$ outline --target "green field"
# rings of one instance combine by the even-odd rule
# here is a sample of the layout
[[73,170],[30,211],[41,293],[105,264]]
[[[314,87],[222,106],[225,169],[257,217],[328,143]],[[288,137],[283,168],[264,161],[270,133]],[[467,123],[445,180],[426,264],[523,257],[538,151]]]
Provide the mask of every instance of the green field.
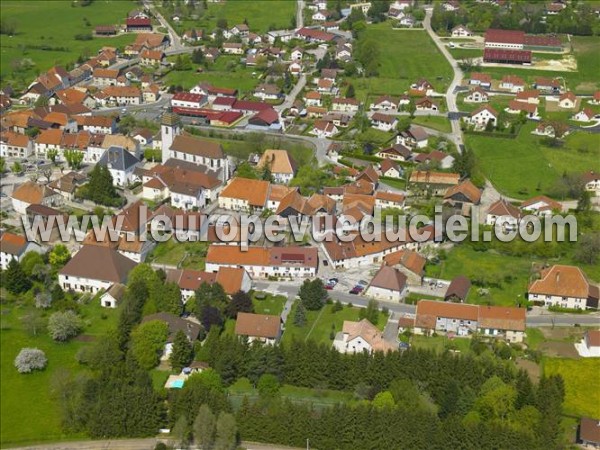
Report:
[[530,134],[537,124],[529,122],[521,128],[519,136],[515,139],[509,139],[470,135],[466,135],[466,144],[474,151],[478,158],[483,172],[500,192],[511,197],[524,199],[539,194],[547,194],[557,180],[565,171],[569,173],[580,172],[591,170],[600,171],[600,135],[578,131],[566,137],[564,146],[560,148],[553,148],[543,145],[541,137]]
[[[94,26],[124,23],[127,13],[138,6],[133,1],[96,1],[87,7],[74,6],[75,2],[59,0],[53,1],[25,1],[3,0],[1,4],[2,12],[2,20],[14,24],[17,33],[12,38],[3,34],[0,41],[2,82],[14,82],[16,88],[28,85],[37,73],[44,71],[55,65],[64,65],[75,62],[82,55],[92,56],[103,46],[121,47],[132,42],[135,38],[135,34],[124,34],[116,37],[96,38],[87,41],[75,40],[75,35],[94,32]],[[30,70],[15,72],[14,67],[17,61],[26,58],[32,60],[35,65]],[[35,47],[48,46],[50,50],[43,50]],[[85,23],[86,18],[90,26]]]
[[163,80],[167,86],[173,85],[180,86],[187,90],[202,82],[206,82],[219,87],[228,88],[235,88],[243,95],[251,93],[260,81],[259,74],[255,73],[255,68],[247,67],[240,65],[238,56],[220,56],[214,64],[210,65],[201,73],[196,72],[198,65],[193,65],[193,70],[185,71],[177,71],[173,70],[166,75]]
[[430,336],[428,337],[424,336],[414,335],[410,337],[410,346],[417,349],[422,349],[433,350],[440,353],[449,348],[454,349],[462,353],[466,353],[470,352],[470,345],[471,339],[467,338],[456,338],[450,339],[445,336]]
[[379,73],[378,77],[356,78],[350,80],[356,89],[357,97],[364,100],[369,95],[379,95],[383,94],[398,95],[406,91],[412,83],[421,78],[427,78],[438,92],[444,92],[449,84],[452,77],[452,70],[448,63],[425,31],[395,31],[387,21],[379,24],[369,25],[360,36],[361,41],[371,39],[379,44]]
[[214,30],[219,19],[226,19],[229,28],[242,23],[247,20],[251,32],[265,33],[271,29],[289,29],[292,25],[292,20],[295,16],[296,10],[296,3],[288,0],[232,0],[219,3],[208,2],[208,10],[197,20],[185,17],[178,24],[171,20],[172,11],[161,7],[162,14],[180,34],[184,31],[193,28],[202,29],[210,33]]
[[413,119],[412,122],[415,125],[420,125],[426,127],[446,133],[451,133],[451,126],[449,121],[446,117],[429,115],[431,116],[418,116]]
[[597,383],[600,372],[600,358],[574,359],[548,358],[543,361],[544,375],[548,376],[554,374],[558,374],[563,377],[565,384],[565,398],[564,409],[566,414],[575,415],[579,417],[584,416],[595,418],[600,418],[600,391]]
[[256,293],[254,293],[253,298],[254,312],[258,314],[281,315],[282,312],[287,299],[285,296],[280,295],[274,296],[269,294],[263,299],[256,299]]
[[[0,334],[1,362],[1,378],[0,389],[2,401],[0,422],[2,446],[9,444],[23,444],[42,441],[71,440],[85,437],[80,434],[67,434],[61,430],[59,406],[49,393],[52,379],[59,370],[66,370],[72,373],[84,370],[75,360],[75,356],[82,347],[89,345],[75,339],[67,343],[56,343],[43,331],[35,337],[23,330],[22,318],[30,309],[26,307],[4,305],[1,318],[2,330]],[[81,314],[87,324],[82,334],[92,336],[99,336],[116,323],[118,311],[100,307],[98,300],[92,304],[81,306]],[[12,363],[22,347],[35,347],[44,351],[48,359],[48,366],[44,371],[27,374],[19,374]]]
[[158,264],[162,264],[176,266],[181,263],[181,268],[186,268],[198,270],[204,270],[205,262],[205,258],[208,246],[207,242],[178,242],[174,238],[167,241],[159,243],[149,255],[148,260]]

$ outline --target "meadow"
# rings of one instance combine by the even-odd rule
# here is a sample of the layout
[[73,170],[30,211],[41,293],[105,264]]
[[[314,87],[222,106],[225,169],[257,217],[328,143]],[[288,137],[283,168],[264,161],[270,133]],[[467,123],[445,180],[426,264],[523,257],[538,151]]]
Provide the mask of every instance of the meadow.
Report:
[[350,80],[355,88],[358,98],[365,99],[370,95],[380,95],[384,94],[397,95],[401,94],[409,88],[411,84],[422,78],[427,78],[438,92],[444,92],[452,79],[452,72],[451,67],[425,31],[411,31],[393,30],[389,22],[385,22],[378,24],[370,25],[360,34],[360,40],[373,40],[379,45],[378,66],[378,77],[357,77]]
[[485,175],[502,194],[515,198],[525,199],[534,195],[548,194],[558,179],[565,173],[580,173],[591,170],[600,171],[600,135],[578,131],[567,136],[564,140],[564,145],[560,147],[549,147],[544,145],[542,137],[531,134],[537,123],[533,122],[529,122],[521,128],[519,136],[515,139],[500,138],[475,135],[466,135],[466,145],[473,150]]
[[[83,434],[65,433],[61,428],[60,410],[56,399],[51,394],[52,381],[64,371],[73,374],[85,371],[77,362],[75,356],[79,350],[88,344],[76,338],[66,343],[55,343],[43,329],[35,337],[24,329],[23,318],[30,311],[29,307],[4,305],[2,311],[0,341],[1,381],[0,385],[1,401],[0,428],[0,442],[2,446],[19,444],[23,445],[34,442],[81,439],[85,438]],[[83,334],[87,337],[86,341],[103,334],[117,323],[118,310],[102,308],[97,300],[81,307],[81,314],[86,324]],[[19,374],[12,363],[22,347],[35,347],[44,351],[48,360],[48,365],[45,370],[27,374]]]
[[565,398],[564,409],[566,414],[573,415],[580,417],[584,416],[596,418],[600,417],[600,390],[597,389],[597,381],[600,370],[600,359],[596,358],[579,359],[545,358],[543,362],[544,375],[549,376],[557,373],[563,377],[565,384]]
[[[75,2],[61,0],[53,1],[25,1],[3,0],[2,5],[2,20],[15,25],[16,33],[12,36],[2,35],[0,46],[0,70],[3,82],[11,82],[17,88],[28,85],[36,74],[44,71],[55,65],[65,65],[75,62],[81,56],[87,57],[92,56],[103,46],[122,47],[134,41],[136,34],[122,34],[115,37],[94,38],[90,40],[75,40],[77,34],[92,34],[95,26],[102,25],[123,24],[129,11],[137,8],[137,3],[130,1],[97,1],[85,7],[78,6]],[[34,65],[29,70],[15,71],[18,61],[25,58],[31,60]]]

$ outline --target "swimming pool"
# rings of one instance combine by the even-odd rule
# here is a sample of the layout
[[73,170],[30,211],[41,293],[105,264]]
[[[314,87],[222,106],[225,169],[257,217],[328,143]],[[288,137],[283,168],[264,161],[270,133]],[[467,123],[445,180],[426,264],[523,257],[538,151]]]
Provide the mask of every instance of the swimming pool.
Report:
[[173,388],[179,388],[179,389],[183,388],[185,380],[179,379],[178,380],[174,380],[170,383],[170,387]]

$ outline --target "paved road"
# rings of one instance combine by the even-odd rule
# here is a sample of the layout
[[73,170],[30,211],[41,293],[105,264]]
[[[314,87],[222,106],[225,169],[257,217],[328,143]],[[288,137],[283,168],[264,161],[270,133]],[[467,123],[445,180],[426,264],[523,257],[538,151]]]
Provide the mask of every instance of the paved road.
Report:
[[284,102],[279,105],[277,105],[273,108],[280,113],[286,109],[289,109],[293,104],[296,98],[296,97],[306,84],[307,79],[306,78],[306,74],[301,74],[298,79],[295,85],[288,95],[286,95]]
[[152,10],[155,16],[159,21],[163,27],[167,29],[170,39],[170,45],[165,53],[170,54],[174,54],[183,50],[191,50],[188,48],[184,47],[179,36],[171,26],[169,23],[155,7],[153,2],[145,0],[143,5],[150,10]]
[[304,2],[303,0],[299,0],[297,1],[296,22],[296,28],[298,29],[303,28],[304,24],[303,14],[304,8]]
[[[23,447],[15,447],[15,450],[153,450],[158,442],[162,442],[169,443],[169,438],[158,438],[131,439],[113,440],[108,440],[80,441],[38,445]],[[298,448],[279,445],[242,441],[241,446],[249,450],[303,450]]]
[[[457,105],[455,88],[460,86],[464,75],[457,62],[448,51],[444,44],[431,27],[431,18],[433,10],[430,8],[426,10],[426,15],[423,24],[425,29],[450,64],[454,72],[454,76],[452,81],[450,84],[446,93],[446,99],[448,110],[450,113],[459,111]],[[458,146],[459,152],[463,143],[462,132],[460,126],[460,122],[457,120],[451,120],[452,131],[455,138],[455,142]]]

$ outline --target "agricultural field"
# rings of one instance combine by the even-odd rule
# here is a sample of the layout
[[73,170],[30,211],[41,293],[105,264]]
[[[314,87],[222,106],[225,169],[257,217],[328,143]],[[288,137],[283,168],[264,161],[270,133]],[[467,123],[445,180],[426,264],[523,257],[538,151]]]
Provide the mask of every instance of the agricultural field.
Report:
[[412,83],[421,78],[427,78],[434,86],[437,92],[444,92],[452,78],[452,70],[448,63],[425,31],[411,31],[393,30],[390,23],[384,22],[379,24],[369,25],[361,35],[360,40],[373,40],[379,45],[378,63],[379,76],[362,78],[357,77],[348,80],[354,85],[358,98],[365,100],[369,95],[373,96],[385,94],[398,95],[406,91]]
[[174,8],[159,8],[164,16],[176,30],[180,34],[193,28],[200,29],[210,33],[215,29],[220,19],[225,19],[229,28],[247,21],[251,31],[265,34],[268,30],[295,27],[295,21],[296,3],[285,0],[239,0],[219,3],[207,2],[208,9],[202,13],[200,18],[194,19],[186,16],[184,8],[181,20],[177,22],[172,20]]
[[[3,307],[1,321],[0,346],[1,376],[0,391],[2,399],[0,416],[1,436],[0,442],[2,446],[44,441],[69,440],[84,438],[82,434],[66,434],[61,427],[60,410],[56,399],[52,397],[50,388],[54,380],[65,374],[74,374],[83,373],[84,369],[77,363],[75,356],[79,350],[86,346],[87,342],[104,333],[116,324],[118,310],[102,308],[96,298],[92,303],[81,306],[81,315],[86,324],[82,335],[66,343],[56,343],[48,335],[44,327],[35,337],[25,329],[23,319],[33,308],[29,306],[19,306]],[[44,351],[48,360],[48,365],[44,371],[27,374],[19,374],[12,363],[22,347],[34,347]]]
[[600,359],[596,358],[578,359],[552,358],[543,359],[543,369],[546,376],[558,374],[563,377],[565,384],[565,401],[564,405],[565,413],[570,415],[574,415],[579,417],[584,416],[596,418],[600,417],[600,392],[597,388],[597,383],[592,380],[597,380],[600,370]]
[[466,143],[478,157],[481,168],[486,176],[502,194],[515,198],[525,199],[534,195],[547,194],[564,172],[571,173],[593,170],[600,171],[600,135],[579,131],[571,134],[565,138],[563,147],[549,147],[543,144],[543,137],[531,134],[537,123],[529,122],[522,127],[517,139],[513,139],[471,135],[466,135]]
[[[13,36],[2,35],[0,47],[0,69],[3,82],[13,82],[15,88],[26,87],[37,73],[45,71],[55,65],[66,65],[76,62],[80,56],[86,57],[93,56],[102,46],[122,47],[134,41],[136,34],[122,34],[115,37],[94,38],[90,40],[75,40],[76,35],[93,33],[95,25],[123,24],[129,11],[136,8],[137,3],[130,1],[96,1],[85,7],[77,6],[76,2],[62,0],[41,2],[7,0],[2,2],[2,20],[14,25],[16,32]],[[30,60],[34,65],[25,71],[17,69],[21,60]],[[70,26],[56,26],[67,22]]]

